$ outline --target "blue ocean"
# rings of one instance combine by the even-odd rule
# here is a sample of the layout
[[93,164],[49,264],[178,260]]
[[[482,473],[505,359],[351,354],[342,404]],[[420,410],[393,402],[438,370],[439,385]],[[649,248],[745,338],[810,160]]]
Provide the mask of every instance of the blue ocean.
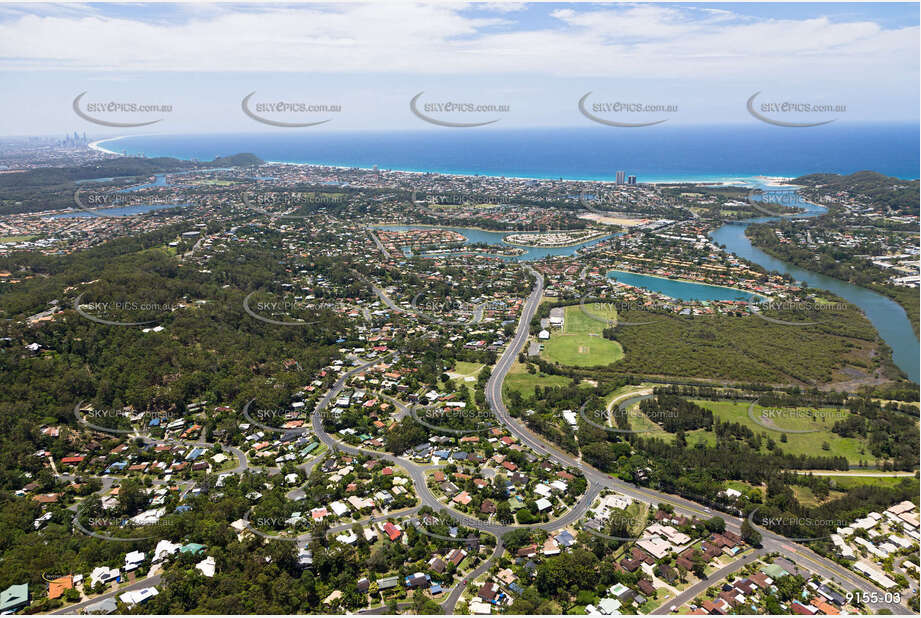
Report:
[[114,152],[148,156],[169,156],[183,159],[210,160],[218,156],[250,152],[267,161],[400,170],[459,174],[582,180],[614,180],[618,169],[637,176],[638,182],[748,180],[756,176],[792,177],[815,172],[851,173],[867,169],[902,178],[919,178],[919,142],[917,125],[830,125],[802,128],[749,125],[710,127],[666,126],[621,129],[598,127],[567,129],[496,129],[492,127],[393,132],[337,132],[321,129],[280,130],[273,133],[177,135],[141,135],[103,141],[100,146]]

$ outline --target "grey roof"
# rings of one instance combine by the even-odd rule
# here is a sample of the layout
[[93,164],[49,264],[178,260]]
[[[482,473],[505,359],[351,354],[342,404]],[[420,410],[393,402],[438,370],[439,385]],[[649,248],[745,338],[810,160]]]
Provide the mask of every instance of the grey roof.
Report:
[[117,611],[117,604],[114,597],[109,597],[97,602],[89,605],[84,608],[84,612],[88,614],[110,614]]
[[0,593],[0,610],[5,611],[14,611],[29,604],[29,587],[28,583],[12,585]]
[[399,576],[392,576],[378,579],[377,582],[379,589],[383,589],[395,587],[399,584]]

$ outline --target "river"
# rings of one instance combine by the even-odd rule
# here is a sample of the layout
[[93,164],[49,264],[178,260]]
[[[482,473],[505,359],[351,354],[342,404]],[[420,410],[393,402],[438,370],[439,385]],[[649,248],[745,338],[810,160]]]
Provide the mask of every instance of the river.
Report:
[[[753,246],[744,232],[749,224],[777,220],[779,217],[760,217],[733,223],[727,223],[710,233],[711,239],[739,257],[760,265],[768,270],[786,274],[811,287],[828,290],[860,308],[892,350],[893,361],[915,383],[919,383],[919,341],[913,331],[906,313],[898,303],[880,294],[844,281],[799,268],[776,258]],[[799,200],[796,204],[807,210],[798,217],[813,217],[825,212],[823,208]],[[770,189],[776,191],[776,186]]]
[[[894,301],[876,292],[836,279],[799,268],[769,255],[753,246],[744,233],[750,223],[766,222],[779,218],[766,216],[725,224],[711,233],[711,239],[736,255],[772,271],[787,274],[811,287],[828,290],[858,307],[866,316],[892,350],[893,362],[915,383],[919,383],[919,342],[902,307]],[[676,298],[713,300],[727,296],[731,299],[747,297],[745,292],[690,282],[683,282],[633,273],[615,272],[611,273],[616,279]],[[540,259],[547,256],[572,255],[580,248],[594,244],[604,239],[598,239],[575,246],[548,248],[528,248],[525,254],[512,259],[527,261]],[[479,242],[509,246],[502,238],[509,232],[496,232],[466,228],[445,227],[463,235],[467,244]],[[824,208],[804,201],[797,196],[791,203],[805,209],[798,217],[813,217],[825,212]],[[425,229],[424,225],[379,226],[391,230]],[[777,187],[761,187],[777,192]]]
[[[437,226],[438,229],[454,231],[465,237],[465,245],[480,243],[510,247],[516,247],[526,250],[523,255],[512,257],[503,257],[503,259],[511,260],[530,261],[537,260],[550,256],[564,256],[573,255],[578,249],[592,245],[611,237],[611,235],[564,247],[521,247],[505,242],[504,237],[510,233],[509,231],[496,232],[471,228]],[[430,229],[430,226],[418,225],[379,225],[375,228],[391,231],[406,231],[412,229]],[[478,253],[474,250],[466,253]]]

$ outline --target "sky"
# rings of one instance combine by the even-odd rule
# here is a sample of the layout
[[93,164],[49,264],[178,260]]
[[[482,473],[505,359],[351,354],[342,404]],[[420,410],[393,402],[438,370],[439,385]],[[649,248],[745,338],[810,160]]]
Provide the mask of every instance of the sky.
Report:
[[[491,128],[597,126],[581,109],[601,119],[638,124],[665,120],[672,125],[758,123],[746,105],[754,93],[754,109],[776,120],[919,123],[919,4],[775,3],[420,3],[396,2],[331,4],[113,4],[0,4],[0,135],[45,135],[79,130],[95,136],[153,133],[448,129],[436,121],[473,124],[496,120]],[[339,106],[339,110],[282,112],[266,107],[271,102]],[[103,126],[74,113],[74,98],[85,92],[77,106],[93,119],[131,124],[159,120],[155,125],[126,128]],[[498,111],[445,112],[436,105],[444,102],[505,107]],[[782,103],[830,105],[831,112],[792,112],[769,106]],[[252,92],[247,108],[257,117],[274,121],[324,124],[284,129],[244,114],[242,99]],[[112,111],[108,103],[171,106],[151,112]],[[611,103],[631,104],[612,111]],[[409,103],[419,92],[415,110]]]

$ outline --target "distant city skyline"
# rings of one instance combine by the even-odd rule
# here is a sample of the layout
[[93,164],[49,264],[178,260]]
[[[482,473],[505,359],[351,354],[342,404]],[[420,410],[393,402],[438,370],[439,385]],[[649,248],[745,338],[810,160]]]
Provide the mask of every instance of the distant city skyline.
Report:
[[[324,124],[294,131],[391,130],[444,130],[437,122],[481,121],[495,128],[586,127],[617,131],[590,117],[678,125],[758,123],[745,105],[753,95],[764,109],[781,102],[821,104],[844,110],[840,113],[802,115],[819,120],[835,117],[838,123],[918,123],[919,13],[918,4],[733,4],[558,4],[354,4],[338,5],[99,5],[0,5],[0,71],[5,87],[0,106],[0,135],[52,135],[84,130],[95,136],[156,133],[262,132],[279,129],[253,117],[289,122],[296,114],[244,113],[240,103],[252,93],[251,109],[277,102],[329,106],[335,110],[301,115]],[[145,127],[124,129],[100,126],[73,113],[74,98],[86,92],[80,106],[113,102],[170,107],[167,113],[135,114],[130,119],[161,121]],[[504,107],[500,113],[438,114],[438,104],[446,102]],[[610,103],[653,106],[669,112],[608,113]],[[419,115],[410,110],[410,101],[419,94]],[[96,117],[128,119],[104,112]]]

